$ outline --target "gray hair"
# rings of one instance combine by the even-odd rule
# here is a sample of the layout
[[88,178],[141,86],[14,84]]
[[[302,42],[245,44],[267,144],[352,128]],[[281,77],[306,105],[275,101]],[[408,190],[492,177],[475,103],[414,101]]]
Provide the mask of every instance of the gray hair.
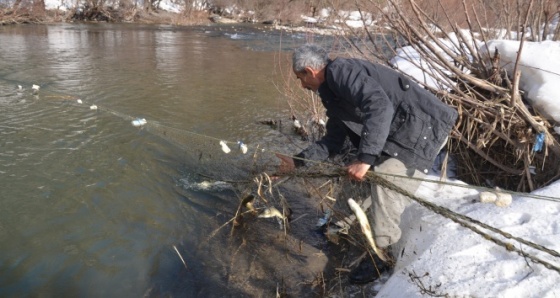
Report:
[[306,44],[295,49],[293,55],[292,59],[293,65],[293,70],[296,72],[302,72],[306,67],[310,67],[314,69],[320,69],[324,67],[328,62],[328,52],[323,48],[317,45],[313,44]]

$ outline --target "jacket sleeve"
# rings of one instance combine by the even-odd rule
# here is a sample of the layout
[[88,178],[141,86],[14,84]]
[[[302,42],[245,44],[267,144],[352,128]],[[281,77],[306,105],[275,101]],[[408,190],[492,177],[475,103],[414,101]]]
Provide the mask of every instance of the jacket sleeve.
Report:
[[335,118],[328,118],[326,125],[326,134],[318,141],[314,143],[304,150],[295,156],[294,163],[297,167],[307,165],[306,160],[322,161],[326,160],[330,155],[339,153],[342,149],[347,135],[346,129],[341,121]]
[[344,64],[333,67],[326,78],[331,89],[340,99],[348,101],[359,110],[363,127],[360,135],[361,139],[358,151],[358,159],[364,163],[373,164],[382,151],[384,147],[389,134],[391,123],[394,113],[394,108],[392,102],[376,80],[367,74],[365,70],[358,64]]

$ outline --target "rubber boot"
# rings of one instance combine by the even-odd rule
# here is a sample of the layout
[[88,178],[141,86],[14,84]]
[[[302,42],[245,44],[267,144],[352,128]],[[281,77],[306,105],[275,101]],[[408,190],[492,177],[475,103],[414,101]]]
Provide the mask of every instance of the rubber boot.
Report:
[[377,255],[373,255],[373,259],[368,256],[360,262],[360,264],[350,272],[349,279],[352,284],[363,284],[371,282],[378,279],[382,274],[390,269],[390,265],[380,259]]

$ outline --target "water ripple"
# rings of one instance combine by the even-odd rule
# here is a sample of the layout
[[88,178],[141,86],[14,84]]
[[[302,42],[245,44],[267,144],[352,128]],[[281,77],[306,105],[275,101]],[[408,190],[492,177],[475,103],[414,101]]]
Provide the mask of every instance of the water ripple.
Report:
[[[178,131],[187,131],[230,140],[285,142],[279,135],[256,126],[253,119],[277,116],[281,100],[269,74],[274,65],[275,53],[266,51],[250,52],[245,50],[251,39],[232,39],[220,33],[208,34],[201,30],[106,24],[70,24],[57,26],[32,25],[3,27],[0,34],[0,165],[0,296],[140,296],[156,282],[182,266],[172,248],[175,244],[184,254],[190,269],[188,277],[212,289],[222,281],[220,275],[208,282],[204,264],[216,265],[212,255],[202,261],[197,253],[198,244],[227,220],[237,205],[236,197],[229,191],[221,196],[185,188],[175,182],[197,170],[189,155],[194,147],[212,153],[219,149],[215,139],[200,140],[187,134],[172,139],[170,131],[131,126],[131,119],[142,117],[150,123],[165,123]],[[41,87],[37,95],[31,90],[34,83]],[[275,48],[271,39],[263,44]],[[205,168],[206,173],[218,168]],[[225,247],[215,251],[228,251]]]

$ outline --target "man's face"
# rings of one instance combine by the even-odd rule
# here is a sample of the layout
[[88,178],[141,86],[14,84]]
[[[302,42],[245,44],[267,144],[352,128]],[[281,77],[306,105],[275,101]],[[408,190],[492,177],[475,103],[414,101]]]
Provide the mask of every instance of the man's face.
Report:
[[296,76],[300,81],[302,85],[303,88],[309,90],[316,92],[321,84],[321,81],[318,75],[319,71],[314,70],[308,67],[303,70],[304,71],[298,72],[294,72]]

